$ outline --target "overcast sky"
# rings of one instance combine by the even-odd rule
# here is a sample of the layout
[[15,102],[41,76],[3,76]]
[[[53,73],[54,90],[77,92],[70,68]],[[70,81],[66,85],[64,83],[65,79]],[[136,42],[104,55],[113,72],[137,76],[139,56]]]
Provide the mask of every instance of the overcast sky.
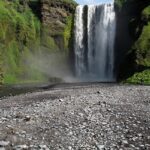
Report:
[[75,0],[77,3],[82,4],[97,4],[101,3],[112,2],[114,0]]

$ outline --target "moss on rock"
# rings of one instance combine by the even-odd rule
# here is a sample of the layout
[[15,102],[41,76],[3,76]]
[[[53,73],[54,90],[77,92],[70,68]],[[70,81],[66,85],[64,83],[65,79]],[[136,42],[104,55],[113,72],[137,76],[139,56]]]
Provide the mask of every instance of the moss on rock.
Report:
[[68,50],[69,46],[69,43],[72,37],[71,38],[73,30],[72,28],[74,23],[74,15],[70,15],[72,16],[67,17],[67,21],[64,31],[64,36],[63,34],[64,38],[65,48],[66,49]]
[[[2,62],[1,69],[4,72],[0,71],[1,75],[2,73],[1,77],[4,81],[4,83],[10,83],[17,82],[17,80],[27,80],[24,78],[22,78],[21,74],[25,73],[24,71],[28,67],[25,62],[24,60],[26,59],[32,54],[34,47],[37,47],[40,43],[40,20],[36,17],[32,11],[27,5],[23,5],[20,0],[12,1],[7,1],[1,0],[3,1],[0,1],[0,37],[0,51],[3,55],[0,55]],[[25,54],[26,50],[27,48],[29,53]]]
[[145,70],[141,72],[137,72],[132,76],[125,81],[125,83],[140,84],[150,84],[150,69],[146,69],[148,70]]
[[125,0],[115,0],[115,4],[120,10],[125,2]]
[[[150,72],[146,70],[149,70],[150,64],[150,1],[148,0],[142,0],[144,1],[138,0],[115,0],[115,1],[117,8],[118,21],[117,24],[117,38],[116,42],[118,43],[117,52],[122,55],[119,55],[120,62],[117,64],[120,64],[118,68],[119,72],[119,79],[122,80],[126,80],[126,81],[131,83],[131,82],[133,78],[135,84],[136,80],[138,84],[139,82],[139,75],[141,79],[143,75],[143,77],[142,82],[145,83],[149,82],[145,77],[145,72],[147,76]],[[121,38],[122,34],[124,37]]]
[[143,18],[150,21],[150,6],[146,7],[142,12],[142,17],[145,17]]
[[136,42],[135,45],[136,52],[137,58],[136,56],[136,61],[138,65],[142,65],[145,66],[150,67],[150,22],[145,26],[144,27],[142,33],[139,38]]
[[[42,4],[41,6],[42,21],[44,30],[46,30],[47,30],[46,34],[51,38],[53,38],[53,40],[58,49],[61,51],[67,50],[68,52],[69,47],[69,43],[71,36],[73,19],[73,15],[77,4],[72,0],[41,0]],[[44,41],[43,45],[45,45],[45,40],[41,40]],[[46,33],[43,31],[44,35]],[[45,37],[45,35],[42,36]]]
[[45,75],[45,74],[40,73],[37,69],[33,69],[32,65],[28,63],[28,59],[34,55],[39,55],[43,53],[50,54],[54,52],[65,50],[69,50],[69,38],[71,37],[71,33],[72,15],[75,9],[76,3],[72,0],[12,0],[14,1],[6,0],[1,0],[0,3],[0,64],[0,83],[15,83],[28,81],[35,80],[43,80]]

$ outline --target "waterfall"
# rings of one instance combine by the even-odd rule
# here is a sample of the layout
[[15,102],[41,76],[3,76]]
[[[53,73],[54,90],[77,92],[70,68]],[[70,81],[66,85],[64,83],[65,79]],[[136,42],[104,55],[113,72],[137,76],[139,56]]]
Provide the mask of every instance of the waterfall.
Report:
[[[84,35],[83,29],[84,31],[83,27],[84,29],[83,22],[83,8],[85,7],[81,6],[78,6],[76,9],[75,24],[75,57],[76,55],[75,59],[75,63],[76,73],[78,76],[81,76],[83,72],[85,72],[86,69],[84,68],[86,68],[84,62],[84,55],[85,51],[83,41],[83,33]],[[78,68],[80,69],[77,69]]]
[[116,20],[114,8],[114,4],[104,4],[100,5],[93,5],[83,6],[81,5],[77,6],[76,10],[75,21],[75,38],[74,43],[75,63],[75,68],[76,76],[83,81],[115,81],[114,68],[114,44],[115,38]]

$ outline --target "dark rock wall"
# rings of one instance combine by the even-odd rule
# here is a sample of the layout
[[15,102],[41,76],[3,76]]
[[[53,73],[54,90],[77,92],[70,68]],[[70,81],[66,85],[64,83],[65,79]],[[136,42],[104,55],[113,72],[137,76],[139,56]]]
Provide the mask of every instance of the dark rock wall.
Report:
[[[139,71],[140,65],[135,61],[138,61],[137,55],[138,49],[138,47],[135,48],[136,43],[141,37],[141,36],[146,24],[148,23],[148,20],[145,19],[142,14],[143,10],[150,5],[150,1],[148,0],[130,0],[126,1],[124,0],[119,2],[119,0],[116,0],[117,23],[116,40],[115,51],[116,49],[116,71],[119,80],[126,79],[134,74],[134,73]],[[119,7],[118,5],[117,3],[119,3]]]

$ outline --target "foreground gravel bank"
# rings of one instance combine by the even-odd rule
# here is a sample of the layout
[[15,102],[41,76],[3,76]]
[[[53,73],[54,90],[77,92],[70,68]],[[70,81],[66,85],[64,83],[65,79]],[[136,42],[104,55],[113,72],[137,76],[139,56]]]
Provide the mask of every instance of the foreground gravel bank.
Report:
[[13,97],[1,98],[0,101],[0,150],[10,149],[19,150],[24,150],[28,149],[35,150],[49,150],[47,149],[56,150],[129,150],[150,150],[150,86],[128,86],[108,84],[107,85],[101,84],[89,84],[91,85],[74,86],[76,87],[71,86],[59,87],[45,91],[30,93]]

